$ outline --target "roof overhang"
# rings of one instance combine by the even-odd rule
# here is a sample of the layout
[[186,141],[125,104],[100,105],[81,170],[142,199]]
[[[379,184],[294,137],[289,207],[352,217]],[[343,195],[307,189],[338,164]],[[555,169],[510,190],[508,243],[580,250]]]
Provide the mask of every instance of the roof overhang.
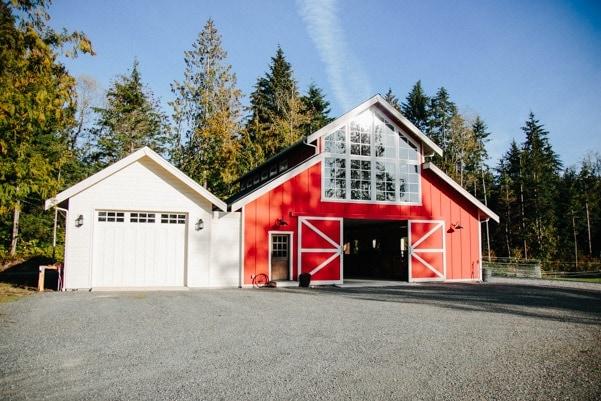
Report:
[[435,165],[431,161],[423,164],[422,168],[430,171],[447,184],[451,187],[462,196],[469,202],[479,209],[479,210],[485,217],[493,220],[499,224],[499,216],[490,209],[458,184],[452,178],[447,175]]
[[324,159],[318,155],[316,155],[303,162],[281,175],[272,180],[267,182],[262,186],[250,192],[244,196],[231,203],[231,211],[236,211],[265,194],[292,178]]
[[374,106],[383,112],[399,126],[406,129],[411,136],[423,145],[423,154],[426,156],[437,154],[442,156],[442,149],[437,145],[403,115],[378,94],[369,99],[317,131],[307,137],[307,142],[310,143],[316,140],[320,137],[326,135],[343,125],[371,107]]
[[61,192],[54,197],[46,200],[44,206],[46,210],[57,206],[70,198],[143,158],[149,158],[191,189],[199,195],[207,200],[222,211],[227,211],[227,205],[210,192],[167,161],[151,149],[147,147],[143,147],[117,162]]

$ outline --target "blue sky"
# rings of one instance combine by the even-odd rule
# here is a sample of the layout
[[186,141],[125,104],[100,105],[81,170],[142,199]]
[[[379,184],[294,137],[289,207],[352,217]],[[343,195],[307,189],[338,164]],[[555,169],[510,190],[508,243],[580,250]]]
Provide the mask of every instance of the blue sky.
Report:
[[377,93],[384,95],[390,87],[401,101],[419,79],[428,95],[433,95],[441,87],[445,87],[461,112],[483,118],[492,134],[488,147],[493,167],[508,149],[511,141],[524,142],[522,128],[531,110],[548,131],[551,144],[566,166],[579,163],[586,151],[601,152],[601,2],[594,0],[507,0],[503,1],[473,0],[370,0],[162,0],[55,0],[49,10],[52,26],[83,31],[91,39],[97,56],[84,55],[64,62],[73,76],[84,74],[94,77],[105,90],[117,75],[128,73],[137,57],[143,81],[163,103],[165,113],[172,114],[166,102],[173,99],[169,84],[184,77],[184,51],[190,50],[208,19],[212,18],[222,38],[222,44],[247,102],[257,78],[264,75],[279,44],[292,66],[302,93],[312,81],[323,90],[331,104],[333,118],[340,115]]

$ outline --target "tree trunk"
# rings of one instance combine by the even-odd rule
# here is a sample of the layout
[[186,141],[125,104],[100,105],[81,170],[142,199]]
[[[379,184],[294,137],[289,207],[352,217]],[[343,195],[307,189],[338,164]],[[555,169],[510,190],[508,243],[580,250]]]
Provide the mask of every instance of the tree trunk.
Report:
[[20,201],[17,201],[14,208],[13,221],[12,233],[11,237],[10,256],[16,255],[18,235],[19,235],[19,229],[20,207]]

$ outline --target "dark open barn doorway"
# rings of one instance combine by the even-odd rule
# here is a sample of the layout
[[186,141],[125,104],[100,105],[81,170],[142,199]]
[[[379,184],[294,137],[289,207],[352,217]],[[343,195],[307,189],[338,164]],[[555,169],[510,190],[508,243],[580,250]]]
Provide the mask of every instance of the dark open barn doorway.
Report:
[[407,221],[373,220],[344,219],[344,278],[356,278],[379,279],[408,281],[408,261],[407,243],[408,236]]

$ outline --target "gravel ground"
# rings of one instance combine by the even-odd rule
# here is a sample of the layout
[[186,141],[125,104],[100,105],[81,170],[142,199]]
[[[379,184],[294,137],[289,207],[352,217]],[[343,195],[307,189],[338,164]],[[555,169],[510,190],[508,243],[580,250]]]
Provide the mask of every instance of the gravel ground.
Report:
[[364,288],[284,288],[197,290],[168,292],[91,292],[43,293],[0,305],[0,398],[10,400],[343,400],[601,400],[601,284],[559,283],[546,281],[494,279],[486,284],[407,284],[396,287]]

